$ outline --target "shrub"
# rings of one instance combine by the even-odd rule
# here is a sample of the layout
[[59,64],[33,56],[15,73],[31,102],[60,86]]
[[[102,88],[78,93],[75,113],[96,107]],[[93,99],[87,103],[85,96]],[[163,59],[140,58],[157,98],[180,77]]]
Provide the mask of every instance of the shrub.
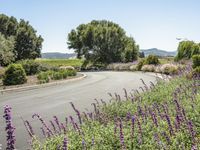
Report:
[[58,71],[60,72],[53,72],[52,78],[50,79],[55,80],[59,80],[63,79],[62,72]]
[[153,64],[151,65],[156,65],[160,64],[158,57],[154,55],[149,55],[145,60],[145,64],[149,64],[149,65]]
[[166,64],[162,65],[160,69],[161,73],[168,74],[166,75],[172,74],[170,75],[174,74],[177,74],[178,72],[178,66],[177,66],[173,64]]
[[155,70],[155,66],[153,65],[144,65],[143,67],[142,65],[141,71],[148,72],[154,72]]
[[195,70],[195,68],[200,66],[200,55],[195,55],[192,57],[193,63],[193,67]]
[[40,72],[40,64],[37,62],[33,60],[27,60],[29,59],[20,61],[18,62],[21,64],[25,71],[27,75],[34,75]]
[[131,65],[129,68],[130,71],[137,71],[137,65]]
[[5,72],[5,74],[3,78],[3,84],[6,85],[13,85],[22,84],[26,82],[27,81],[25,71],[22,66],[21,64],[13,64],[9,65]]
[[6,70],[2,67],[0,67],[0,79],[3,78],[5,71]]
[[145,59],[141,59],[138,63],[136,67],[138,71],[140,71],[145,62]]
[[75,70],[67,70],[68,77],[69,76],[76,76],[76,74],[77,74]]
[[39,83],[48,83],[49,81],[49,72],[41,72],[37,75],[37,79],[39,80]]

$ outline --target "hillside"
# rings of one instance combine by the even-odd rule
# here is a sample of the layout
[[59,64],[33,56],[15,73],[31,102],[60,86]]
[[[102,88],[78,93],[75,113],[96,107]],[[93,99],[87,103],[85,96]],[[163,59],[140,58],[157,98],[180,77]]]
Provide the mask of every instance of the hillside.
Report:
[[141,49],[140,51],[144,52],[145,56],[147,56],[151,54],[151,55],[164,56],[175,56],[177,52],[178,51],[169,51],[171,52],[163,50],[161,50],[156,48],[152,48],[150,49]]
[[66,53],[52,52],[48,52],[46,53],[42,53],[42,58],[53,59],[62,59],[71,58],[75,58],[76,56],[76,54],[74,53]]

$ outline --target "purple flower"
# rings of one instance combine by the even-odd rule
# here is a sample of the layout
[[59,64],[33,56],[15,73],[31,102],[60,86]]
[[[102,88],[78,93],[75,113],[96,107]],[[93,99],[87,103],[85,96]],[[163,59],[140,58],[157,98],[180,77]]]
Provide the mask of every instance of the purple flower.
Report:
[[27,121],[25,121],[22,119],[26,128],[27,132],[29,133],[30,137],[33,137],[35,135],[32,127],[29,122],[30,121],[25,120]]
[[61,128],[60,123],[57,117],[58,116],[55,116],[53,117],[56,124],[58,128],[60,133],[61,133]]
[[120,136],[120,141],[122,150],[125,150],[126,148],[124,141],[123,128],[122,122],[120,118],[119,122]]
[[195,132],[193,126],[192,121],[188,121],[188,129],[190,134],[190,136],[191,134],[193,145],[195,141]]
[[80,125],[81,123],[82,125],[82,121],[81,116],[79,110],[77,110],[72,102],[70,102],[70,103],[72,107],[76,113],[78,117]]
[[135,122],[135,118],[136,117],[132,116],[131,121],[131,138],[133,141],[134,133],[134,128]]
[[64,137],[63,144],[63,150],[67,150],[68,149],[67,147],[68,141],[67,143],[67,139],[68,138]]
[[170,139],[168,135],[167,136],[166,132],[162,132],[162,134],[165,138],[169,146],[170,142]]
[[57,133],[56,127],[55,126],[53,122],[54,121],[49,120],[51,121],[49,121],[52,127],[53,127],[54,133]]
[[172,134],[173,136],[173,132],[174,132],[171,124],[170,117],[167,115],[165,115],[166,120],[168,124],[168,128],[171,136]]
[[4,116],[3,116],[5,119],[6,123],[6,127],[5,129],[7,133],[7,145],[6,150],[14,150],[15,148],[15,141],[16,141],[14,133],[15,129],[15,128],[12,124],[11,108],[11,106],[10,108],[7,104],[5,107],[4,105]]
[[47,125],[40,115],[36,114],[35,114],[31,117],[33,118],[37,117],[41,122],[42,124],[47,130],[49,134],[53,135],[53,133],[49,127]]

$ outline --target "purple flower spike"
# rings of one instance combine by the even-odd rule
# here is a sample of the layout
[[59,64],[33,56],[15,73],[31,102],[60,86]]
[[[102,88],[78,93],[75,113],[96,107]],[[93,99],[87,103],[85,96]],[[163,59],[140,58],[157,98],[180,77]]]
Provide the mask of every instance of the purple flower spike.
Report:
[[60,123],[57,117],[58,116],[55,116],[53,117],[56,124],[58,128],[60,133],[61,133],[61,128]]
[[123,128],[122,122],[120,118],[119,122],[120,136],[120,141],[122,150],[126,150],[126,147],[124,141]]
[[15,128],[12,124],[11,108],[11,106],[10,108],[7,104],[5,107],[4,105],[4,114],[3,118],[4,117],[6,121],[6,127],[5,129],[7,133],[7,145],[6,150],[14,150],[15,148],[15,141],[16,141],[14,133],[15,129]]
[[131,121],[131,139],[133,139],[134,135],[134,130],[135,118],[136,117],[132,116]]
[[47,130],[49,134],[53,135],[53,132],[51,130],[44,121],[40,115],[36,114],[35,114],[31,117],[33,118],[37,117],[41,122],[42,124]]
[[63,150],[67,150],[68,149],[67,147],[68,141],[67,143],[67,139],[68,138],[64,137],[63,144]]
[[35,135],[32,127],[29,122],[30,121],[25,120],[27,121],[24,121],[24,124],[31,138],[32,137]]

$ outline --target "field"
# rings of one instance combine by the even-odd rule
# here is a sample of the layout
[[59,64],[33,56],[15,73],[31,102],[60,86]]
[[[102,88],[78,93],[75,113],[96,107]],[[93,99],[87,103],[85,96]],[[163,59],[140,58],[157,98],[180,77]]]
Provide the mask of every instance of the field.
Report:
[[40,62],[40,63],[49,65],[54,66],[70,66],[77,67],[81,67],[81,66],[83,62],[83,60],[79,59],[36,59],[36,62]]

